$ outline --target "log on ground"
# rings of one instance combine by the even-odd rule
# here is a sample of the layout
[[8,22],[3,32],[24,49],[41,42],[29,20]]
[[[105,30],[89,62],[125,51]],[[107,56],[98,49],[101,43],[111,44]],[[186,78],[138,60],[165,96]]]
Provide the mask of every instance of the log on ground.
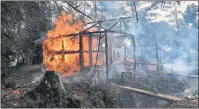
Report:
[[144,90],[130,87],[115,85],[117,84],[111,84],[111,85],[121,88],[121,89],[130,91],[136,93],[149,96],[154,97],[168,101],[173,102],[183,101],[183,98],[180,98],[176,97],[163,94],[151,92]]

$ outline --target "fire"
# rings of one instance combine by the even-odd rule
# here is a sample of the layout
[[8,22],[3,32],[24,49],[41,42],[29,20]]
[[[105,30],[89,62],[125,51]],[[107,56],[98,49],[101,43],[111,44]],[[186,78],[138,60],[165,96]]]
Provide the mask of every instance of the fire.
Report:
[[18,95],[22,92],[18,89],[16,90],[14,90],[13,93]]
[[130,59],[127,60],[130,62],[134,62],[134,60],[130,58]]
[[[79,52],[79,36],[74,37],[76,38],[71,39],[71,37],[63,37],[66,35],[71,34],[78,33],[83,30],[84,22],[81,20],[74,20],[72,15],[68,15],[65,11],[62,11],[61,14],[54,23],[55,24],[55,28],[51,30],[49,30],[45,39],[42,46],[43,48],[43,59],[45,66],[47,70],[51,70],[56,72],[62,75],[68,76],[72,75],[75,71],[80,71]],[[89,48],[89,37],[85,36],[84,38],[83,36],[83,51],[88,51],[83,53],[84,60],[84,67],[89,66],[89,52],[88,54]],[[97,38],[93,37],[92,38],[92,50],[96,49],[97,47]],[[93,64],[95,64],[96,53],[92,53],[93,55]],[[103,64],[98,59],[97,64],[99,65]],[[88,30],[90,31],[94,31],[97,29],[93,28],[92,28]]]

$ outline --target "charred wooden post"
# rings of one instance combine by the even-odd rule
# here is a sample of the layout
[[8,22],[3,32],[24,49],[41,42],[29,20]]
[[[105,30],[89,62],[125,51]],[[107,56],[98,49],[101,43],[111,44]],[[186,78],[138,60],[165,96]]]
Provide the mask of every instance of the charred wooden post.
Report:
[[143,58],[142,51],[143,53],[142,43],[141,46],[141,69],[143,69]]
[[108,83],[108,45],[107,36],[107,32],[105,32],[105,49],[106,63],[106,80]]
[[158,49],[158,45],[156,41],[156,58],[157,62],[156,67],[157,71],[159,71],[159,58]]
[[80,66],[80,70],[84,69],[84,63],[83,50],[83,38],[81,34],[79,37],[79,52],[80,50],[79,55],[79,60]]
[[114,59],[115,60],[118,58],[116,57],[117,55],[115,48],[115,39],[113,37],[113,42],[112,47],[113,51],[112,58],[114,63]]
[[89,65],[92,66],[93,65],[92,56],[92,36],[90,34],[89,39]]
[[[97,62],[98,58],[98,55],[100,47],[100,41],[102,37],[101,35],[101,31],[100,33],[100,35],[98,39],[98,45],[96,58],[95,62],[94,71],[91,75],[92,79],[94,78],[96,71]],[[99,29],[101,30],[101,23],[99,23]]]
[[135,51],[136,47],[135,42],[134,44],[134,74],[135,76],[136,68],[136,49]]
[[112,59],[113,53],[113,41],[112,37],[108,38],[110,39],[109,46],[109,52],[110,64],[114,63],[113,62],[113,57]]
[[133,49],[134,53],[133,51],[134,64],[134,78],[136,74],[135,75],[136,71],[136,49],[135,51],[136,47],[134,36],[132,36],[132,41]]
[[[64,51],[64,41],[62,39],[62,51]],[[64,54],[62,53],[61,52],[62,56],[62,61],[64,61]]]
[[132,92],[139,94],[140,94],[153,97],[168,101],[174,102],[183,101],[183,98],[179,98],[174,96],[171,96],[159,93],[156,93],[144,90],[135,88],[125,86],[121,86],[114,84],[110,84],[113,86],[115,86],[124,90]]
[[126,46],[124,46],[124,61],[126,61],[126,57],[127,57],[126,53],[127,49],[126,51]]

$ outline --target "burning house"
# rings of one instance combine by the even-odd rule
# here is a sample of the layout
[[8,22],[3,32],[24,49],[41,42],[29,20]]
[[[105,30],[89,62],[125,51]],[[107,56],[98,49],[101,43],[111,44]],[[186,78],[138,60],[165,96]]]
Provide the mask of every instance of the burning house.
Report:
[[195,28],[198,26],[195,22],[197,18],[196,6],[190,2],[171,1],[163,2],[111,1],[60,1],[16,2],[4,2],[2,4],[2,34],[3,38],[2,45],[2,85],[1,92],[2,98],[2,107],[47,108],[88,108],[92,107],[97,108],[107,108],[120,107],[124,108],[145,107],[179,107],[183,105],[183,107],[195,107],[198,97],[198,84],[196,84],[198,80],[197,63],[198,59],[197,48],[194,42],[198,42],[196,33],[199,31]]
[[[68,35],[72,34],[76,34],[82,31],[83,31],[84,22],[82,20],[78,20],[74,21],[72,17],[63,11],[62,10],[61,14],[55,22],[56,27],[48,32],[46,37],[43,42],[43,49],[44,63],[47,70],[51,70],[63,75],[69,76],[73,74],[73,72],[80,71],[80,69],[84,69],[86,67],[94,65],[95,64],[100,65],[104,64],[103,59],[98,58],[96,62],[97,51],[98,39],[97,37],[89,37],[89,35],[80,34],[73,37],[67,36]],[[91,32],[95,30],[95,28],[91,28],[87,30],[87,32]]]

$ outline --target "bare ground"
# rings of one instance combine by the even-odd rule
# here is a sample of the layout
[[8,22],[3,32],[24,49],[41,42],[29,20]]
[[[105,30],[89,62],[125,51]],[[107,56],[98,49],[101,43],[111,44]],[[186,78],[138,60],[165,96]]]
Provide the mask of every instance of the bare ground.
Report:
[[[119,89],[115,89],[112,87],[105,84],[92,85],[86,81],[84,80],[85,78],[84,79],[79,82],[73,83],[68,83],[64,85],[64,86],[68,93],[66,95],[67,97],[74,98],[78,100],[79,100],[81,105],[77,105],[80,107],[192,107],[197,108],[198,106],[198,97],[191,97],[193,96],[187,98],[186,101],[175,103],[169,103],[158,99],[145,96],[136,94],[134,93],[123,91]],[[27,92],[34,89],[38,82],[40,80],[44,73],[43,69],[43,65],[35,65],[31,66],[24,66],[13,68],[12,71],[9,76],[14,78],[15,82],[19,85],[31,83],[35,83],[23,88],[18,89],[14,91],[10,88],[5,88],[1,89],[1,97],[2,95],[1,103],[2,101],[1,107],[25,107],[20,105],[22,101],[21,97],[25,96],[23,95]],[[148,79],[141,77],[137,76],[137,80],[133,80],[132,87],[135,87],[147,90],[151,90],[152,86],[149,84],[153,83],[157,90],[156,91],[160,93],[170,94],[173,95],[177,96],[181,96],[183,95],[179,93],[183,93],[186,88],[190,88],[190,86],[187,86],[185,81],[185,83],[173,77],[168,77],[164,75],[156,75],[152,76],[149,76]],[[115,80],[111,80],[113,81],[111,82],[120,83],[120,76],[116,76]],[[157,79],[156,81],[152,81],[152,77]],[[127,78],[127,83],[129,84],[128,80]],[[194,83],[192,80],[192,84]]]

